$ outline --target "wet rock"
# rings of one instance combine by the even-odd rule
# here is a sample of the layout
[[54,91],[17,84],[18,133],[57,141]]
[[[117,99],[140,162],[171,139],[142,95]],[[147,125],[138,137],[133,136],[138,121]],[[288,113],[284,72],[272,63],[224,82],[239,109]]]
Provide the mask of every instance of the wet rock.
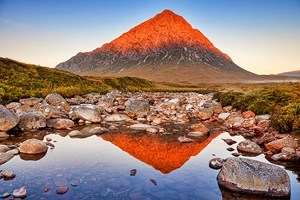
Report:
[[300,160],[299,156],[295,155],[297,154],[285,153],[278,153],[273,155],[272,154],[271,159],[277,161],[282,161],[293,162],[298,161]]
[[140,130],[147,130],[148,128],[152,128],[153,126],[147,124],[143,124],[139,123],[138,124],[134,124],[128,127],[131,129]]
[[263,195],[275,197],[283,197],[290,196],[290,180],[288,175],[285,170],[279,167],[254,160],[243,158],[227,158],[223,164],[223,166],[218,175],[217,179],[220,186],[232,191],[236,192],[247,193],[257,195]]
[[52,142],[52,138],[48,137],[46,137],[46,141],[50,142],[51,140]]
[[56,147],[55,146],[55,145],[49,142],[45,142],[46,145],[52,148]]
[[14,154],[7,152],[5,153],[0,153],[0,165],[1,165],[7,162],[14,157]]
[[235,149],[231,147],[228,147],[227,150],[230,151],[234,151]]
[[12,172],[7,170],[4,170],[0,172],[0,179],[1,177],[4,178],[6,180],[10,180],[14,178],[15,178],[16,175]]
[[9,134],[8,134],[4,132],[0,132],[0,140],[6,139],[9,138]]
[[1,195],[0,194],[0,198],[5,199],[9,197],[10,197],[11,194],[7,192],[5,193]]
[[45,194],[46,193],[50,191],[50,187],[46,187],[44,190]]
[[19,117],[13,112],[8,109],[2,105],[0,105],[0,131],[6,132],[7,131],[15,127],[19,122]]
[[47,145],[43,141],[36,139],[28,139],[20,144],[19,150],[21,153],[28,154],[38,154],[46,152],[48,149]]
[[136,169],[132,169],[131,171],[130,169],[130,176],[135,176],[137,172],[137,170]]
[[230,113],[220,113],[218,116],[219,119],[226,120],[230,115]]
[[79,185],[77,183],[73,182],[72,182],[69,184],[73,187],[77,187]]
[[142,100],[135,100],[130,103],[130,104],[126,106],[125,113],[129,116],[134,118],[135,117],[145,117],[149,114],[150,110],[150,105],[148,101]]
[[178,141],[182,143],[187,143],[194,142],[194,140],[186,137],[185,136],[181,136],[177,138]]
[[213,169],[218,169],[222,168],[222,167],[224,160],[225,159],[219,158],[214,158],[210,160],[209,163],[209,167]]
[[255,113],[251,111],[246,111],[242,113],[242,117],[245,118],[250,118],[255,117]]
[[37,129],[46,127],[46,116],[40,113],[34,112],[29,112],[31,113],[27,113],[20,116],[20,121],[18,125],[21,130],[24,131],[28,131],[33,129]]
[[101,113],[100,113],[96,110],[95,109],[83,106],[79,106],[79,107],[73,109],[70,114],[71,118],[77,119],[81,119],[92,122],[93,123],[97,123],[101,121]]
[[56,189],[56,194],[64,194],[68,192],[69,188],[67,187],[60,187]]
[[146,129],[146,132],[154,134],[158,132],[158,129],[150,127]]
[[10,148],[6,145],[0,145],[0,153],[4,153],[10,150]]
[[289,147],[295,149],[298,147],[298,143],[296,142],[292,136],[287,136],[281,139],[275,140],[266,144],[265,145],[266,149],[273,152],[274,153],[280,152],[280,150],[284,147]]
[[245,140],[241,142],[237,145],[237,147],[238,151],[251,154],[256,154],[254,155],[262,153],[262,149],[255,143],[249,140]]
[[93,127],[95,128],[91,128],[88,132],[90,132],[88,133],[92,135],[96,134],[97,135],[105,133],[109,131],[107,128],[99,127]]
[[68,129],[74,126],[75,125],[73,121],[69,119],[65,119],[57,118],[55,119],[49,119],[46,121],[47,125],[47,127],[53,128],[56,129]]
[[150,179],[150,182],[156,186],[157,184],[157,183],[154,179]]
[[208,135],[209,130],[206,126],[201,123],[197,123],[199,124],[193,124],[190,126],[190,130],[193,132],[201,132],[206,135],[207,133]]
[[199,118],[202,120],[206,120],[211,118],[213,114],[213,110],[210,108],[206,108],[204,109],[200,111],[199,110],[198,117]]
[[114,115],[109,115],[105,117],[104,121],[111,122],[117,122],[129,120],[131,119],[126,115],[122,114],[112,114]]
[[232,145],[236,143],[237,143],[237,142],[231,139],[221,139],[229,145]]
[[85,136],[81,131],[77,130],[74,130],[68,133],[70,134],[67,134],[71,137],[84,137]]
[[189,131],[188,136],[195,137],[202,137],[207,135],[199,131],[194,131],[196,132],[190,132]]
[[22,186],[24,187],[19,188],[21,189],[16,189],[14,190],[12,195],[16,198],[25,198],[27,195],[26,187]]
[[10,153],[14,155],[18,155],[19,153],[19,152],[18,148],[14,149],[13,149],[6,152],[6,153]]
[[239,157],[241,154],[237,152],[233,152],[235,153],[230,154],[235,157]]
[[37,104],[42,102],[44,100],[41,98],[32,97],[32,98],[21,99],[19,100],[20,104],[25,105],[27,105],[31,107]]

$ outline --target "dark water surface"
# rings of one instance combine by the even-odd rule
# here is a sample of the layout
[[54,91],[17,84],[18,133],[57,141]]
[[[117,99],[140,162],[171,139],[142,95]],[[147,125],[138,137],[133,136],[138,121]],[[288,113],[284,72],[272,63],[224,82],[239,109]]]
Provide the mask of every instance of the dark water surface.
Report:
[[[231,137],[228,133],[214,134],[204,140],[187,144],[182,144],[176,141],[176,136],[158,136],[135,132],[109,133],[98,136],[93,136],[86,138],[71,138],[63,131],[59,134],[53,133],[46,136],[58,142],[51,142],[56,145],[44,155],[29,157],[25,155],[16,156],[11,160],[0,167],[0,169],[13,171],[16,175],[15,179],[7,181],[0,179],[0,193],[10,192],[23,186],[27,186],[27,199],[210,199],[222,199],[222,191],[224,200],[233,198],[227,197],[225,192],[219,189],[216,178],[219,171],[208,168],[208,161],[214,157],[229,158],[232,152],[225,150],[228,146],[221,138],[231,138],[239,142],[243,140],[242,136]],[[297,180],[299,167],[287,171],[291,179],[292,191],[291,199],[300,199],[300,185]],[[54,192],[59,186],[69,186],[69,191],[65,194],[59,195]],[[264,155],[251,158],[269,163]],[[135,176],[130,176],[130,170],[134,169],[138,170]],[[18,138],[13,141],[2,141],[3,144],[17,141]],[[50,188],[49,192],[43,192],[46,187]],[[40,140],[44,135],[40,133]],[[242,200],[247,197],[238,197]],[[237,148],[235,143],[232,147]],[[78,185],[73,188],[72,184]],[[254,196],[248,199],[255,199]]]

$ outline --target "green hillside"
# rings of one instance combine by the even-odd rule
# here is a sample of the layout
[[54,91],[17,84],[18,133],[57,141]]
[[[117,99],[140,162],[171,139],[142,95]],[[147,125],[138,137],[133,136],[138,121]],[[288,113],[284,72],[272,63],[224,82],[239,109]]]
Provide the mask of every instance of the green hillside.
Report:
[[80,95],[92,92],[104,93],[112,89],[126,90],[130,91],[145,90],[149,90],[154,87],[152,83],[143,79],[130,77],[112,78],[103,78],[98,80],[94,80],[69,73],[61,70],[23,63],[6,58],[0,58],[0,103],[3,104],[13,101],[17,101],[21,98],[32,97],[44,97],[50,93],[56,92],[59,93],[65,97],[71,97],[75,95]]

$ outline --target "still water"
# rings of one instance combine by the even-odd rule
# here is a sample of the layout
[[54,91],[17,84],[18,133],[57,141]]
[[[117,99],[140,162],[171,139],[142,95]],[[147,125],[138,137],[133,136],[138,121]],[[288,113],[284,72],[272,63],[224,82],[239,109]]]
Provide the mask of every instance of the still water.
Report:
[[[176,141],[177,136],[167,135],[150,135],[144,132],[122,131],[84,138],[70,138],[65,130],[60,132],[48,130],[47,134],[43,132],[14,139],[0,142],[2,144],[9,144],[23,141],[28,137],[36,137],[40,139],[44,137],[52,137],[55,148],[42,155],[34,156],[18,155],[0,167],[0,169],[13,171],[16,175],[15,179],[7,181],[0,179],[0,193],[10,192],[23,186],[27,186],[27,199],[186,199],[230,199],[234,197],[227,197],[226,192],[219,189],[216,178],[219,171],[208,168],[208,161],[214,157],[229,158],[232,152],[225,150],[228,146],[221,138],[231,138],[239,142],[243,140],[242,136],[231,136],[227,133],[215,133],[206,138],[193,143],[183,144]],[[287,170],[291,180],[292,188],[291,199],[300,199],[300,185],[297,179],[300,169],[296,167]],[[54,192],[60,186],[69,186],[67,194],[59,195]],[[250,158],[269,163],[264,155]],[[134,169],[138,170],[135,176],[130,176],[130,170]],[[47,193],[44,188],[51,188]],[[255,199],[255,197],[248,197],[248,199]],[[236,143],[231,147],[236,148]],[[240,200],[247,197],[239,197]]]

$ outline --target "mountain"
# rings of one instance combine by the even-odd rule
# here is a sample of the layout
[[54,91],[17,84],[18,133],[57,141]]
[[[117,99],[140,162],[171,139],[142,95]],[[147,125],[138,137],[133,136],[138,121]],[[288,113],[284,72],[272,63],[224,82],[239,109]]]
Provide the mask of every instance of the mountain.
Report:
[[239,79],[256,79],[258,76],[243,69],[236,65],[228,55],[222,52],[213,45],[214,44],[198,30],[194,28],[182,17],[169,10],[164,10],[163,12],[133,28],[111,42],[100,47],[90,52],[79,53],[65,62],[58,64],[56,68],[79,74],[97,76],[101,75],[110,76],[135,76],[145,78],[152,80],[169,81],[186,81],[190,82],[213,81],[235,81]]
[[276,75],[286,76],[295,77],[300,77],[300,70],[297,70],[295,71],[286,72],[282,73]]

